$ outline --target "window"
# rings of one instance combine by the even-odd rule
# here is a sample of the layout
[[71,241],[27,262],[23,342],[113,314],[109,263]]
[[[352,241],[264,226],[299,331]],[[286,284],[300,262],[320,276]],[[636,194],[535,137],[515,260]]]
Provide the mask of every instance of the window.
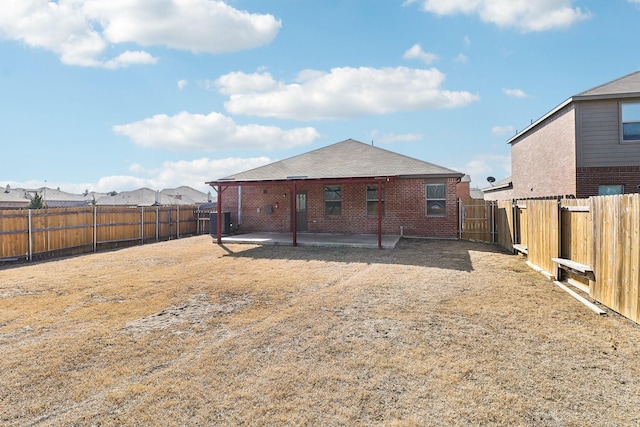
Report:
[[610,195],[623,194],[624,190],[624,186],[622,185],[599,185],[598,190],[598,195],[602,196],[605,195]]
[[622,142],[640,141],[640,103],[622,103],[621,106],[622,128]]
[[325,202],[325,215],[341,215],[341,206],[342,202],[341,191],[341,186],[324,186]]
[[[366,215],[378,215],[378,185],[366,185],[366,200],[367,208]],[[385,204],[384,200],[385,196],[384,189],[383,187],[381,196],[382,204],[382,216],[385,212],[384,206]]]
[[446,184],[426,184],[426,195],[427,203],[426,210],[427,216],[446,216]]

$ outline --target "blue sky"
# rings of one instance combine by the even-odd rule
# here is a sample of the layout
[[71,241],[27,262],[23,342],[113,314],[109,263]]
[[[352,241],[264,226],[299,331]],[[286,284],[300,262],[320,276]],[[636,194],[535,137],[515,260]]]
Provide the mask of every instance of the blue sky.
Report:
[[572,95],[640,69],[640,45],[636,29],[640,16],[640,0],[386,0],[382,1],[348,0],[225,0],[3,0],[0,18],[0,138],[2,142],[0,185],[16,187],[57,187],[69,192],[127,190],[143,187],[159,189],[188,185],[207,192],[204,182],[351,138],[472,175],[472,186],[485,187],[487,175],[502,179],[510,174],[509,137]]

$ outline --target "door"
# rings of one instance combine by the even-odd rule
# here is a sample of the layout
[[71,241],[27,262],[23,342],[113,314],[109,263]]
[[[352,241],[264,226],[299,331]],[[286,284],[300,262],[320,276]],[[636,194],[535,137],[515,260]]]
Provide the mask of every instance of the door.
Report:
[[307,203],[307,192],[299,192],[296,196],[296,232],[304,232],[308,231]]

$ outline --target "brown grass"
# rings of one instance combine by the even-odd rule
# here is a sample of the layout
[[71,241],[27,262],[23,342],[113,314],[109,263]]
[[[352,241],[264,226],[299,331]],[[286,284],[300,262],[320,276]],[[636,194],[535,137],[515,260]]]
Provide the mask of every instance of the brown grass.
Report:
[[300,248],[241,245],[218,247],[204,236],[0,270],[0,425],[237,425],[529,425],[533,426],[640,425],[640,327],[614,313],[600,318],[526,266],[523,259],[496,251],[494,247],[466,242],[414,240],[402,241],[396,250]]

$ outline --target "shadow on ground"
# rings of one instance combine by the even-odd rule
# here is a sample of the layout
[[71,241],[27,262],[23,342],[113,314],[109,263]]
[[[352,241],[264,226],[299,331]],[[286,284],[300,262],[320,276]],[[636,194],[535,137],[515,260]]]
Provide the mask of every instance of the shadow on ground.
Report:
[[220,245],[227,252],[227,256],[254,259],[271,259],[304,261],[309,260],[332,262],[405,265],[440,268],[461,271],[472,272],[473,268],[470,256],[470,251],[505,253],[498,246],[459,240],[413,239],[401,239],[395,248],[385,250],[362,248],[308,247],[275,246],[273,245],[253,246],[244,250],[245,245]]

